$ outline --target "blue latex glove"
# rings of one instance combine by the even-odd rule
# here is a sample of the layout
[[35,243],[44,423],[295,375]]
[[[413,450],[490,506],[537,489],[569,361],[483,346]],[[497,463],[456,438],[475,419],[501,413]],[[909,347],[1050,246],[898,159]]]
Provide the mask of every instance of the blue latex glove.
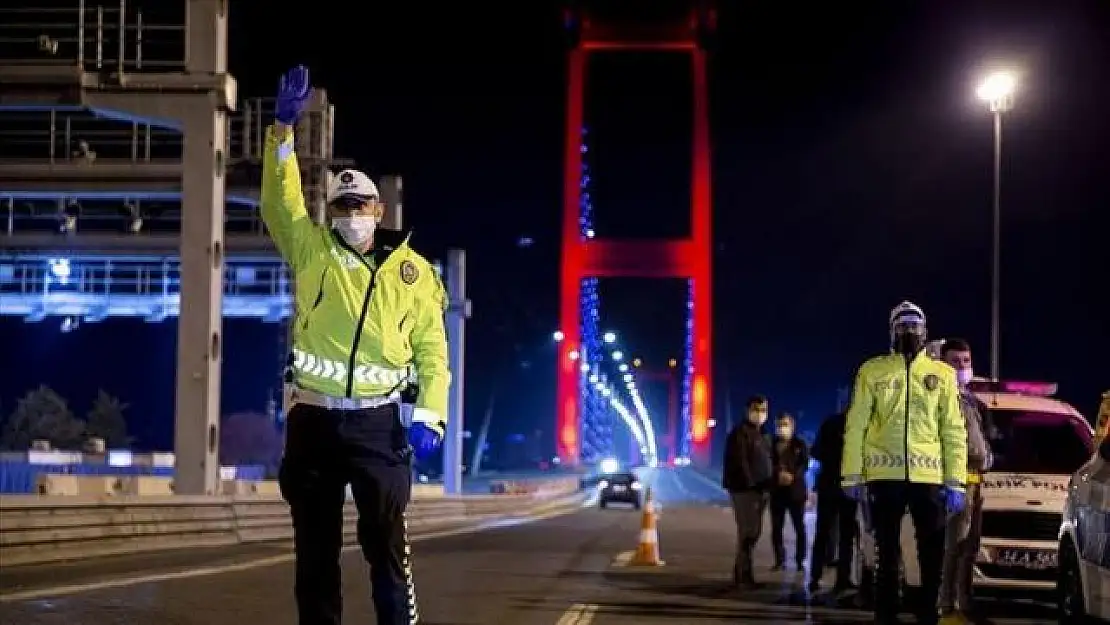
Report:
[[863,500],[865,496],[865,487],[862,483],[857,485],[845,486],[843,488],[844,495],[850,499],[858,502]]
[[287,125],[294,125],[301,116],[311,91],[309,69],[301,64],[288,71],[281,79],[276,100],[275,119],[280,123]]
[[965,492],[946,487],[942,489],[945,508],[948,515],[956,515],[963,511],[966,506],[967,501]]
[[424,422],[413,422],[408,431],[408,435],[410,444],[413,448],[415,455],[419,458],[425,457],[436,449],[441,444],[441,437],[436,431],[429,427]]

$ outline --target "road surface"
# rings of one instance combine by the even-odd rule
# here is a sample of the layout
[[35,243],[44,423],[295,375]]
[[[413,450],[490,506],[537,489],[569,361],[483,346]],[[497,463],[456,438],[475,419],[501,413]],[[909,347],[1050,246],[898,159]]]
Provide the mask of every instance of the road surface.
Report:
[[[642,569],[626,565],[639,536],[640,515],[628,509],[588,507],[573,514],[532,522],[504,522],[483,531],[421,540],[413,546],[420,622],[425,625],[676,625],[722,623],[869,623],[869,614],[827,607],[820,596],[809,606],[802,590],[802,576],[793,571],[771,574],[768,541],[761,542],[759,575],[769,584],[762,590],[742,595],[728,584],[734,543],[732,521],[725,497],[711,481],[691,471],[659,469],[646,474],[662,507],[658,528],[665,567]],[[101,561],[92,566],[60,566],[0,571],[0,622],[21,625],[295,625],[289,562],[266,563],[282,556],[268,546],[222,554],[200,553]],[[347,623],[372,623],[365,568],[355,551],[344,558]],[[1054,623],[1051,609],[1027,600],[1004,611],[994,610],[992,623]],[[123,576],[147,576],[122,587],[102,587]],[[187,571],[200,565],[207,568],[194,576]]]

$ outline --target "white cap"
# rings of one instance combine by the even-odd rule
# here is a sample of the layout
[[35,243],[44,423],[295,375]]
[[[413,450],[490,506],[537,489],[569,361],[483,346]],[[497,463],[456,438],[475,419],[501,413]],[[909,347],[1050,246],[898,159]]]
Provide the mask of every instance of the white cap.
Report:
[[342,197],[349,196],[356,197],[364,200],[379,199],[379,193],[375,184],[366,174],[358,170],[346,169],[331,177],[329,181],[326,200],[329,204]]
[[903,321],[915,321],[925,325],[926,319],[925,314],[921,308],[912,302],[907,301],[903,301],[891,311],[889,319],[889,324],[892,328],[896,323]]

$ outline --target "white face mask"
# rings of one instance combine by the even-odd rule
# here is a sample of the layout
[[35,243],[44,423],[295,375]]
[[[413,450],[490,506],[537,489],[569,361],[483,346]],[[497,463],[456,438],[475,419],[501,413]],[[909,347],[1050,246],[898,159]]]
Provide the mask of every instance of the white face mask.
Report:
[[966,386],[971,380],[973,376],[973,369],[969,367],[970,368],[961,368],[956,370],[957,377],[958,383],[962,386]]
[[376,229],[376,219],[368,214],[350,217],[336,218],[332,219],[332,226],[351,247],[359,247],[371,240]]
[[748,414],[749,421],[759,426],[763,425],[767,419],[768,413],[765,411],[750,411]]
[[784,439],[792,439],[793,429],[790,427],[778,427],[777,432],[779,438]]

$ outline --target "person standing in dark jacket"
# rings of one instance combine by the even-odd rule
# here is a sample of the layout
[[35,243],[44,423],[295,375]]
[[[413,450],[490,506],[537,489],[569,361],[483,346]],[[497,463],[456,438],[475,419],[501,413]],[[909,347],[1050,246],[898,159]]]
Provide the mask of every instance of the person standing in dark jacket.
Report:
[[973,376],[971,348],[964,339],[950,339],[944,342],[941,351],[941,358],[956,370],[960,391],[960,407],[965,420],[968,437],[967,505],[964,510],[947,518],[945,554],[942,571],[942,581],[938,601],[941,614],[941,625],[969,623],[968,614],[972,612],[972,585],[975,561],[978,554],[982,524],[983,500],[981,488],[982,474],[990,469],[993,463],[993,456],[987,439],[978,401],[967,387]]
[[805,476],[808,467],[809,455],[805,442],[795,435],[795,422],[791,415],[785,413],[778,418],[771,451],[772,463],[774,473],[773,484],[770,490],[770,503],[772,530],[772,542],[775,558],[774,571],[784,568],[785,552],[783,537],[786,516],[789,516],[796,535],[795,560],[798,571],[803,571],[807,544],[804,514],[808,493]]
[[772,481],[772,465],[769,444],[761,429],[767,418],[769,408],[767,400],[764,396],[754,396],[748,400],[747,421],[739,425],[730,432],[726,444],[722,485],[730,494],[737,531],[737,551],[733,574],[734,582],[741,586],[752,588],[758,586],[753,573],[753,550],[761,534],[763,517],[767,503],[767,493]]
[[857,520],[857,502],[845,496],[840,486],[840,476],[845,420],[845,413],[841,412],[826,419],[819,429],[810,455],[820,463],[820,470],[816,481],[817,509],[810,577],[810,591],[814,592],[819,589],[829,554],[832,534],[837,534],[837,565],[833,592],[838,594],[852,588],[851,578],[855,541],[859,530]]

